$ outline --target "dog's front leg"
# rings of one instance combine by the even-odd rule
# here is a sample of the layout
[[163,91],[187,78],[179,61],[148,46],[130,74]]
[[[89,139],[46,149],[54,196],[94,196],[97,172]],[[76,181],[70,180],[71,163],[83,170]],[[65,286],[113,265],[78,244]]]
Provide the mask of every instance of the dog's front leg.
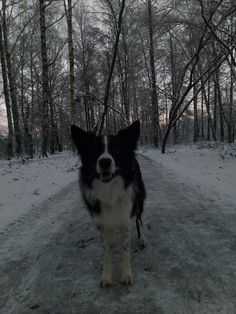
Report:
[[113,272],[112,265],[112,256],[111,252],[112,240],[113,236],[111,228],[105,226],[101,226],[100,228],[102,245],[103,259],[103,271],[102,275],[100,279],[100,284],[103,288],[104,287],[112,285],[112,280],[113,282],[112,275],[112,270]]
[[127,225],[129,226],[125,226],[121,227],[121,233],[122,259],[122,263],[121,267],[122,273],[122,282],[127,285],[132,284],[133,280],[133,275],[131,270],[130,259],[130,241],[131,225]]

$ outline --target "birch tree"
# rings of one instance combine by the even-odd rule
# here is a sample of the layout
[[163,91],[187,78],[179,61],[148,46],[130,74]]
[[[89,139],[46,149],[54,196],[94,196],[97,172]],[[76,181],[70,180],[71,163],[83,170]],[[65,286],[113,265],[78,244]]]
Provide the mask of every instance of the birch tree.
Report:
[[20,126],[19,115],[18,103],[17,102],[16,87],[13,72],[13,61],[11,57],[12,57],[10,52],[8,35],[7,16],[7,9],[6,0],[2,0],[2,10],[1,14],[2,26],[3,41],[4,41],[3,47],[5,56],[7,70],[7,74],[9,86],[12,113],[14,129],[15,140],[16,144],[16,155],[19,156],[22,154],[22,139]]
[[7,72],[5,56],[4,50],[5,51],[3,38],[1,21],[0,23],[0,54],[2,73],[3,83],[3,87],[5,103],[7,115],[8,131],[8,140],[6,150],[6,157],[9,161],[13,156],[13,134],[12,115],[9,91],[8,83]]
[[41,51],[42,73],[42,107],[41,117],[42,139],[42,156],[46,156],[47,157],[48,150],[49,130],[49,93],[48,72],[48,58],[47,53],[46,30],[46,20],[45,22],[46,16],[45,18],[46,13],[45,8],[46,10],[46,1],[44,0],[39,0],[39,9],[40,23],[41,45]]
[[70,85],[69,89],[70,91],[70,108],[71,120],[74,125],[78,119],[76,118],[77,112],[76,114],[75,94],[75,76],[74,55],[74,51],[73,34],[72,5],[72,1],[68,0],[66,5],[66,1],[64,0],[64,4],[66,15],[67,24],[68,42],[68,46],[69,66],[69,73]]

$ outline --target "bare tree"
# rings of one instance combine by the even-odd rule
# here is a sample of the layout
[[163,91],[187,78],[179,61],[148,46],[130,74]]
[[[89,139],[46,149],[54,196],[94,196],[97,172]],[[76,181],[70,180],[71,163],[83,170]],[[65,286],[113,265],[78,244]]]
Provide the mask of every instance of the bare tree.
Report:
[[22,154],[22,139],[20,127],[19,114],[17,99],[16,91],[13,72],[12,65],[13,61],[11,58],[9,47],[8,33],[7,24],[6,12],[7,8],[6,4],[6,0],[2,0],[2,12],[1,16],[2,22],[2,31],[3,35],[4,43],[3,47],[4,49],[3,53],[5,54],[6,63],[7,67],[7,73],[10,92],[11,104],[13,120],[16,145],[16,155],[19,156]]
[[68,40],[69,63],[69,69],[70,73],[69,78],[70,76],[70,88],[69,86],[70,94],[70,109],[71,119],[72,123],[77,123],[75,122],[79,119],[76,118],[77,112],[76,114],[75,94],[75,78],[74,53],[73,34],[72,5],[72,1],[70,0],[67,1],[67,5],[66,6],[66,1],[64,0],[64,4],[66,15],[67,22]]
[[149,41],[149,55],[150,61],[151,83],[151,90],[152,112],[153,134],[153,142],[156,147],[160,146],[159,145],[159,137],[160,139],[159,130],[159,115],[158,100],[156,84],[156,79],[155,60],[154,53],[153,32],[153,13],[152,0],[147,0],[148,15],[148,19]]
[[102,0],[99,7],[91,5],[84,0],[75,0],[51,1],[46,0],[28,1],[2,1],[0,12],[0,48],[2,85],[7,112],[8,130],[8,158],[15,152],[19,155],[23,152],[32,157],[34,150],[45,156],[68,147],[70,139],[69,127],[72,122],[99,134],[106,128],[107,132],[114,132],[135,119],[140,119],[142,123],[141,136],[142,144],[161,145],[164,153],[167,142],[174,144],[186,141],[212,140],[235,142],[236,106],[234,94],[236,77],[235,70],[235,15],[236,9],[233,0],[221,1],[198,0],[194,2],[177,0],[158,1],[148,0],[138,1],[132,0],[128,1]]
[[[115,65],[118,48],[119,40],[121,31],[123,14],[125,5],[125,0],[122,0],[117,25],[117,29],[115,41],[113,51],[112,59],[109,73],[106,84],[104,99],[104,110],[101,117],[101,121],[98,130],[97,134],[101,134],[103,129],[105,120],[108,110],[108,104],[110,89],[112,77]],[[108,1],[112,9],[112,7],[111,3]]]
[[42,69],[42,107],[41,120],[42,126],[41,124],[42,132],[42,156],[47,156],[48,149],[49,129],[49,94],[48,71],[48,58],[47,53],[46,30],[45,14],[46,1],[44,0],[39,0],[39,5],[40,23],[41,43],[41,47]]
[[2,29],[1,22],[0,23],[0,55],[2,71],[3,85],[4,94],[6,109],[7,113],[8,131],[8,140],[6,150],[6,156],[8,160],[12,158],[13,156],[13,133],[12,116],[10,100],[10,98],[8,90],[8,84],[7,73],[5,56],[4,51],[5,51],[2,33]]

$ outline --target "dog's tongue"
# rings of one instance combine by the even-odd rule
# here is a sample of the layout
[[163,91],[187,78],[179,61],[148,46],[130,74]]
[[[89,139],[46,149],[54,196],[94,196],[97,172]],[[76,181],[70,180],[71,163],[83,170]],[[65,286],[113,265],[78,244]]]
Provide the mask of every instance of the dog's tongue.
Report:
[[112,178],[112,173],[106,172],[100,174],[100,178],[103,182],[107,182],[111,180]]

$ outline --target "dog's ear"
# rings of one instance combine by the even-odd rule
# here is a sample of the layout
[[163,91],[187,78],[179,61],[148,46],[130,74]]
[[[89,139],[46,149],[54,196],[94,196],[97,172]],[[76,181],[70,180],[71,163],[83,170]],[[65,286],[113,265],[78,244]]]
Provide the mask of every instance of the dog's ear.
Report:
[[129,149],[135,150],[137,146],[138,138],[139,140],[140,130],[140,123],[138,119],[137,121],[133,122],[130,126],[123,130],[119,131],[118,135],[122,140],[123,143],[125,143],[126,147]]
[[90,138],[89,138],[92,134],[89,133],[74,125],[71,125],[71,136],[77,148],[79,153],[80,153],[83,148],[87,145],[88,145]]

